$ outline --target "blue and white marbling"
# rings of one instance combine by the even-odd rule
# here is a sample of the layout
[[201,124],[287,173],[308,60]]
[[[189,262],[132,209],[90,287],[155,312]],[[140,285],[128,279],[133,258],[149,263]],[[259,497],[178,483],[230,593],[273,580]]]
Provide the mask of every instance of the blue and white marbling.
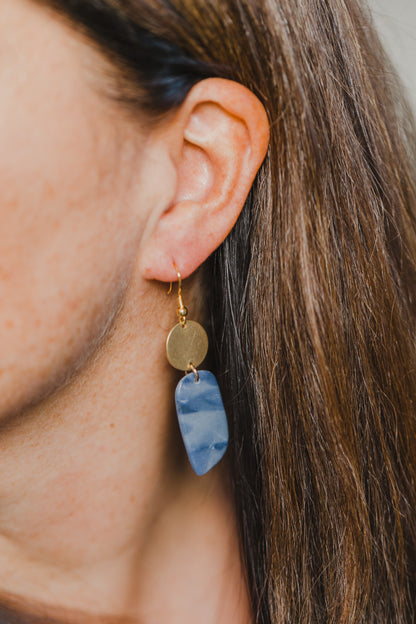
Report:
[[212,467],[218,463],[225,453],[229,438],[227,419],[217,380],[211,372],[203,370],[198,372],[200,380],[197,382],[193,373],[186,374],[179,382],[176,388],[175,395],[176,406],[179,424],[185,446],[191,465],[197,475],[202,475],[208,472]]

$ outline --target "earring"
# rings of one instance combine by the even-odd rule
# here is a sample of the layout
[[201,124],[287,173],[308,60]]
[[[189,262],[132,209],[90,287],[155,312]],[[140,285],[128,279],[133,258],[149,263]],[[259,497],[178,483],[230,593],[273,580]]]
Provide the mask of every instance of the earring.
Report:
[[[189,460],[195,473],[200,476],[205,474],[219,462],[226,452],[229,438],[227,419],[217,380],[210,371],[196,369],[205,358],[208,351],[208,337],[203,327],[195,321],[187,320],[188,311],[183,302],[181,276],[175,264],[178,280],[178,314],[180,322],[172,328],[167,338],[166,345],[167,359],[173,367],[184,371],[185,375],[179,382],[175,391],[175,403],[180,429]],[[171,283],[168,295],[173,290]]]

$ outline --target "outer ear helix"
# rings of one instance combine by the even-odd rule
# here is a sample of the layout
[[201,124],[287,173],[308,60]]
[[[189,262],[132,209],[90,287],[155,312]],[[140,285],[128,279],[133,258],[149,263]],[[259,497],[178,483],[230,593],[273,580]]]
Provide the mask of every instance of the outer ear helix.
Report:
[[140,259],[143,276],[165,282],[172,279],[172,257],[179,261],[182,274],[186,276],[192,274],[225,239],[237,221],[254,180],[267,152],[269,133],[269,123],[263,106],[255,95],[244,86],[229,80],[210,78],[199,82],[190,92],[187,99],[174,116],[168,119],[152,144],[158,155],[165,154],[156,162],[168,164],[158,169],[161,176],[173,169],[175,173],[175,185],[163,209],[154,219],[151,233],[142,246]]

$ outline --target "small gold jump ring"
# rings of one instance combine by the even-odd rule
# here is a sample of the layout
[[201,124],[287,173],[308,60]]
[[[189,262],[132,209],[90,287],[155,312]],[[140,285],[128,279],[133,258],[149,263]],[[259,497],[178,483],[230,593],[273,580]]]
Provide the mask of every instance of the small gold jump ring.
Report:
[[199,376],[198,371],[191,362],[189,365],[190,370],[191,369],[195,376],[195,381],[198,382],[199,380]]

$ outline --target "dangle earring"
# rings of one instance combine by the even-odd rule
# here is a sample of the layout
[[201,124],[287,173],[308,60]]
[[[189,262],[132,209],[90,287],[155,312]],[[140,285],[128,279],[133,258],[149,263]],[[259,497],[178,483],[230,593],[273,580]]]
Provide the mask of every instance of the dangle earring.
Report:
[[[226,452],[229,438],[227,419],[217,381],[214,375],[209,371],[196,369],[205,358],[208,351],[208,337],[203,327],[195,321],[187,320],[188,310],[184,304],[182,296],[182,283],[181,276],[175,265],[178,277],[178,308],[177,312],[180,322],[172,328],[167,338],[166,345],[166,352],[168,361],[173,367],[184,371],[185,375],[179,382],[175,391],[175,403],[180,428],[184,444],[192,467],[197,475],[203,475],[219,462]],[[173,290],[171,283],[168,295]]]

